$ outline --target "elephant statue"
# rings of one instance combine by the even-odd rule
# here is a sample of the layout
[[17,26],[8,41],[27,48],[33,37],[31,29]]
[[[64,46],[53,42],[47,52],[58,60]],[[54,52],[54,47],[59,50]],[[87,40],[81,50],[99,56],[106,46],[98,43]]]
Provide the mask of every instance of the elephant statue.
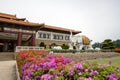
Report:
[[72,35],[72,31],[70,37],[70,42],[69,47],[70,45],[69,49],[73,49],[73,46],[75,46],[76,50],[83,50],[81,49],[87,50],[90,46],[91,40],[87,37],[83,35]]

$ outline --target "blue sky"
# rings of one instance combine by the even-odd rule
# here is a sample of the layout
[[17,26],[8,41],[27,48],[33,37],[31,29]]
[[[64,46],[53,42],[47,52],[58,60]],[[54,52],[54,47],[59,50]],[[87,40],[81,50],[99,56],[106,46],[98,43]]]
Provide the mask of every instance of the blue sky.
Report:
[[16,14],[18,18],[19,17],[27,18],[29,21],[39,23],[44,23],[48,25],[51,25],[66,28],[83,31],[79,34],[88,36],[92,41],[93,39],[93,43],[96,42],[101,42],[105,39],[111,39],[113,40],[120,39],[120,0],[0,0],[0,12],[12,14]]

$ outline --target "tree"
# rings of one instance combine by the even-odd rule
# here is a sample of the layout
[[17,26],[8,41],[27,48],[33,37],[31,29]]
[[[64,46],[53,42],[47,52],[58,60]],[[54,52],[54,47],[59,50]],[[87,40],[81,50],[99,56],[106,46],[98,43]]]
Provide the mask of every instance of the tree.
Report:
[[52,47],[57,46],[56,43],[52,43],[50,46],[50,48],[54,48]]
[[92,45],[93,49],[97,48],[101,48],[101,43],[97,42],[93,44]]
[[76,50],[76,48],[77,47],[73,46],[73,49]]
[[42,47],[46,48],[46,44],[45,46],[44,42],[41,42],[39,46]]
[[120,39],[119,39],[115,41],[114,40],[114,44],[116,48],[120,48]]
[[62,49],[69,49],[69,46],[64,44],[60,47],[62,47]]
[[103,49],[114,49],[115,47],[115,46],[112,40],[110,39],[106,39],[102,42],[101,47]]

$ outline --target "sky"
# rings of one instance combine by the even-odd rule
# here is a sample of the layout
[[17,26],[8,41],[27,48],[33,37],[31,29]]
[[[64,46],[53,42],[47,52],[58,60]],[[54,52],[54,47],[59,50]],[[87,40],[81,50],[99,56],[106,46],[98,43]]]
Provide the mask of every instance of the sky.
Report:
[[16,14],[16,16],[20,18],[25,18],[29,20],[27,21],[38,23],[45,23],[46,25],[50,25],[60,27],[81,31],[83,32],[78,35],[85,35],[92,40],[92,43],[97,42],[102,42],[106,39],[110,39],[115,40],[120,39],[120,0],[0,0],[0,12],[5,13],[12,14]]

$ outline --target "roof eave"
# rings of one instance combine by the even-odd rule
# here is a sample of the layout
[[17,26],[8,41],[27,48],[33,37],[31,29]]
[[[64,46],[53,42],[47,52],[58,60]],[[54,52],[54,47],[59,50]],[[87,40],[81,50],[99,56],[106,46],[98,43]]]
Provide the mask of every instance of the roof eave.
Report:
[[12,20],[0,18],[0,22],[4,22],[9,23],[21,25],[28,26],[40,27],[40,26],[44,25],[44,23],[38,24],[40,23],[33,23],[20,21]]
[[56,30],[68,32],[71,32],[72,30],[73,34],[75,34],[81,33],[81,31],[78,31],[70,29],[62,28],[53,26],[45,25],[44,28]]

